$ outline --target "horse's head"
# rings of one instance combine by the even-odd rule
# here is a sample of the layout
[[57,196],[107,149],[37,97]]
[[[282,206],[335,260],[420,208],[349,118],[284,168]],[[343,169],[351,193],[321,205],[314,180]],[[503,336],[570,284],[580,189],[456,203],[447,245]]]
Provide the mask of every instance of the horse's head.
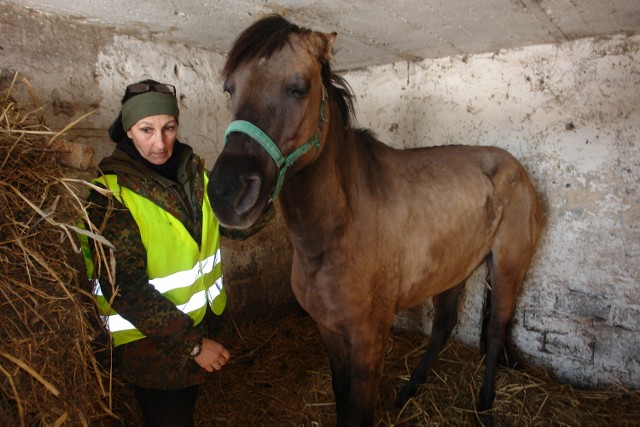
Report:
[[208,192],[214,212],[222,225],[231,228],[249,228],[271,207],[271,202],[276,198],[285,179],[314,160],[321,150],[327,127],[325,123],[329,112],[325,106],[327,94],[323,80],[323,66],[327,66],[336,35],[311,31],[295,26],[279,16],[271,16],[255,23],[240,35],[231,50],[223,70],[224,88],[231,98],[232,110],[232,121],[225,134],[225,146],[211,171]]

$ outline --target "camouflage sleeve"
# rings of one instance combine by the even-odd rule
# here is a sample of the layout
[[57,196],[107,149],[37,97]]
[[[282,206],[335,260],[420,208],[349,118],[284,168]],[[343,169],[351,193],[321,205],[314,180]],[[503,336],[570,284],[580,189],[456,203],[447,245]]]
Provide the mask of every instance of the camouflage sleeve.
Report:
[[[150,284],[146,272],[146,251],[143,245],[137,224],[129,210],[114,199],[110,209],[108,197],[93,192],[90,197],[91,207],[89,211],[91,221],[101,228],[103,236],[115,246],[115,258],[116,264],[115,283],[116,296],[113,300],[113,307],[121,316],[129,321],[141,332],[155,341],[163,348],[169,351],[177,351],[188,354],[202,336],[202,332],[193,326],[193,320],[186,314],[181,311]],[[106,274],[101,274],[100,281],[103,293],[107,299],[111,300],[114,290]]]

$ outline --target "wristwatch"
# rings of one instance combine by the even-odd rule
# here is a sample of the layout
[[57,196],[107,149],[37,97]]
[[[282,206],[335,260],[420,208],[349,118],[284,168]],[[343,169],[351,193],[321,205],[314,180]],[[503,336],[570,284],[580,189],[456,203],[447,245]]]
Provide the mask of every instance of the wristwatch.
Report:
[[190,357],[193,358],[197,357],[200,353],[202,349],[202,345],[200,340],[193,348],[190,354]]

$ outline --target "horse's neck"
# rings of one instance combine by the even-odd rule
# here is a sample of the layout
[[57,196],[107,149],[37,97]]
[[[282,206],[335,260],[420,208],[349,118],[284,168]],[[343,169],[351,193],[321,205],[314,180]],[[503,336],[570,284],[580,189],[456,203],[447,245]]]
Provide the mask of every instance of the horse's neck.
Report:
[[[345,145],[345,135],[344,126],[340,124],[332,124],[325,141],[323,149],[315,161],[301,170],[286,183],[281,195],[281,207],[284,219],[290,233],[302,235],[312,239],[322,238],[322,234],[329,230],[341,227],[349,217],[345,180],[339,162],[345,161],[343,149]],[[317,230],[318,235],[313,237],[314,233],[309,230]]]

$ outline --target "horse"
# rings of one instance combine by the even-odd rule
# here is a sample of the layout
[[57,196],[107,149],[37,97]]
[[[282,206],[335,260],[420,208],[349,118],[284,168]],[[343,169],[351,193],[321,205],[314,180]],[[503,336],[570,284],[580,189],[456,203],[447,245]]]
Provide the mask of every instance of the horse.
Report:
[[331,60],[337,33],[325,33],[301,27],[275,14],[254,22],[238,36],[228,54],[221,76],[231,103],[232,119],[225,133],[225,144],[211,170],[207,189],[215,215],[223,227],[245,229],[253,225],[275,206],[281,214],[293,248],[291,287],[298,302],[315,321],[329,356],[338,426],[372,426],[383,365],[385,343],[397,312],[433,298],[434,318],[427,349],[407,384],[398,392],[395,404],[401,408],[418,390],[456,323],[458,301],[466,279],[482,262],[486,262],[491,285],[490,312],[486,334],[485,372],[476,407],[490,415],[495,395],[494,376],[522,282],[529,267],[542,227],[541,207],[535,189],[522,165],[505,150],[495,147],[454,145],[397,150],[377,140],[371,131],[354,127],[354,93],[346,80],[335,72]]

